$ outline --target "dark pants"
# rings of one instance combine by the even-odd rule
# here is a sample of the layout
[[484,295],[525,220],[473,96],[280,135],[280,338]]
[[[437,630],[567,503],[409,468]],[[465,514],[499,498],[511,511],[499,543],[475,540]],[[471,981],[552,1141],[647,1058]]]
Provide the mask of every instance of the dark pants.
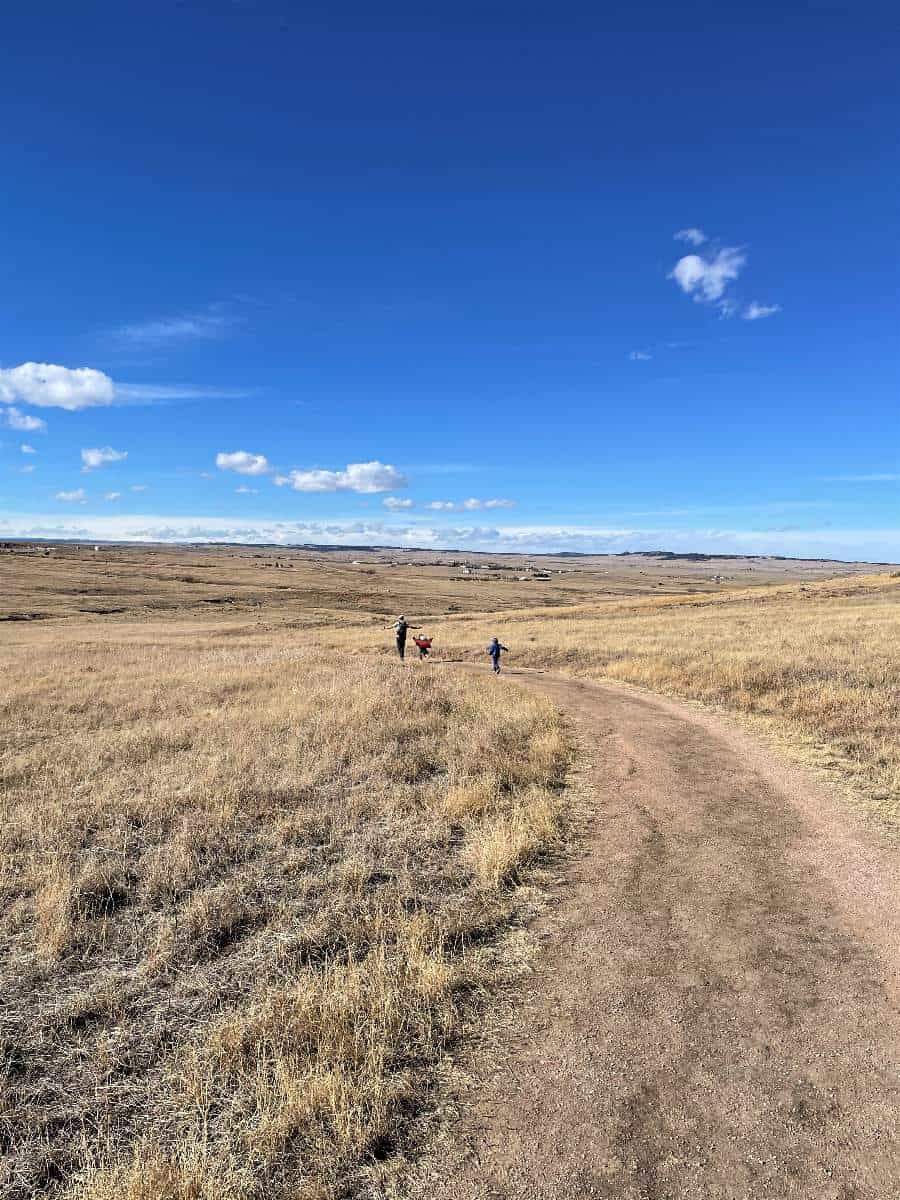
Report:
[[500,654],[496,655],[492,655],[492,664],[494,673],[500,673]]
[[396,639],[396,645],[398,654],[401,660],[404,660],[405,656],[406,635],[405,634],[401,636],[399,634]]

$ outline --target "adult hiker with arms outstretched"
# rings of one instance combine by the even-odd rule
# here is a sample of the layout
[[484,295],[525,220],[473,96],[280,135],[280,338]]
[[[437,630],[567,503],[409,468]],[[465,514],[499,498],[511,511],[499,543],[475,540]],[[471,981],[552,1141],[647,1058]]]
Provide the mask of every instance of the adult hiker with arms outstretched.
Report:
[[412,627],[408,623],[402,613],[391,627],[395,633],[397,652],[401,661],[405,659],[405,650],[407,634]]
[[500,666],[501,652],[505,651],[508,652],[508,648],[499,642],[499,640],[495,635],[492,639],[487,651],[491,658],[494,673],[500,673]]

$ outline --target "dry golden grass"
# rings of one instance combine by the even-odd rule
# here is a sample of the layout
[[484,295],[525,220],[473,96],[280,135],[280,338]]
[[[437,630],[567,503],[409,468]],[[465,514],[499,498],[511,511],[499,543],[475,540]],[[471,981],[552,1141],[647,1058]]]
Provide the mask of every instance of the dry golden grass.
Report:
[[[888,572],[867,577],[686,597],[642,598],[569,608],[446,618],[430,624],[437,654],[486,662],[485,647],[495,632],[511,649],[507,665],[547,669],[584,677],[619,680],[653,690],[776,719],[788,729],[828,743],[836,764],[863,787],[869,807],[891,821],[900,821],[900,740],[897,736],[897,715],[900,710],[900,575]],[[368,628],[322,631],[322,639],[336,646],[362,649],[379,645],[377,631]]]
[[[892,575],[711,594],[591,597],[586,575],[578,605],[485,614],[464,596],[494,597],[492,590],[381,566],[368,595],[362,569],[345,563],[275,569],[260,561],[192,551],[188,571],[176,552],[119,551],[116,560],[34,556],[25,578],[11,555],[18,605],[56,617],[3,625],[2,822],[0,826],[0,1193],[12,1200],[54,1194],[69,1200],[329,1199],[398,1171],[419,1113],[434,1105],[440,1059],[505,971],[506,934],[534,903],[534,866],[562,837],[567,743],[557,713],[502,681],[458,678],[438,664],[396,663],[381,610],[426,612],[438,657],[479,660],[494,632],[512,649],[508,663],[622,681],[767,716],[827,742],[886,817],[900,817],[900,751],[894,730],[900,695],[900,580]],[[214,604],[226,583],[236,600]],[[687,571],[672,588],[695,588]],[[77,612],[120,605],[125,613]]]
[[68,630],[30,629],[29,647],[13,647],[3,655],[0,989],[4,997],[0,1083],[0,1192],[11,1200],[58,1192],[71,1200],[336,1197],[373,1171],[390,1174],[402,1154],[406,1124],[431,1097],[436,1064],[491,980],[505,927],[531,903],[527,869],[560,839],[567,746],[560,720],[548,704],[407,664],[326,659],[320,651],[266,638],[263,646],[229,636],[171,640],[163,625],[146,630],[148,643],[78,642]]

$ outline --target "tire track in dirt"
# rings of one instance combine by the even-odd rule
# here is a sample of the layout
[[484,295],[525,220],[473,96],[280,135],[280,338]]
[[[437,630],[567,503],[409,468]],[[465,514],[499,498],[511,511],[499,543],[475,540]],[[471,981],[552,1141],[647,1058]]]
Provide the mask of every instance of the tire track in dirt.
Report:
[[416,1193],[440,1200],[702,1200],[882,1200],[900,1194],[900,1152],[895,1135],[900,1107],[900,1014],[898,1006],[900,871],[892,842],[844,809],[832,796],[727,723],[668,700],[617,687],[510,671],[517,684],[545,693],[572,716],[593,759],[589,779],[596,812],[583,854],[566,874],[550,910],[536,924],[543,952],[517,1003],[516,1033],[508,1036],[493,1075],[474,1084],[463,1100],[463,1161],[427,1166]]

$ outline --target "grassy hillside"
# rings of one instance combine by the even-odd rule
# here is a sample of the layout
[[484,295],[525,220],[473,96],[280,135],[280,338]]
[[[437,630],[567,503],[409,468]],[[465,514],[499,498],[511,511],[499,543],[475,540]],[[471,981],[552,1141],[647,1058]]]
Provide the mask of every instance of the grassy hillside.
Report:
[[329,662],[319,651],[282,642],[256,647],[232,638],[187,641],[146,625],[144,643],[81,642],[71,628],[31,631],[30,645],[3,653],[0,992],[3,996],[0,1078],[0,1192],[10,1200],[57,1193],[86,1200],[344,1196],[368,1172],[390,1173],[403,1148],[406,1124],[430,1097],[436,1065],[496,968],[508,922],[527,904],[529,868],[559,838],[568,745],[552,707],[514,692],[501,697],[472,683],[368,660]]

